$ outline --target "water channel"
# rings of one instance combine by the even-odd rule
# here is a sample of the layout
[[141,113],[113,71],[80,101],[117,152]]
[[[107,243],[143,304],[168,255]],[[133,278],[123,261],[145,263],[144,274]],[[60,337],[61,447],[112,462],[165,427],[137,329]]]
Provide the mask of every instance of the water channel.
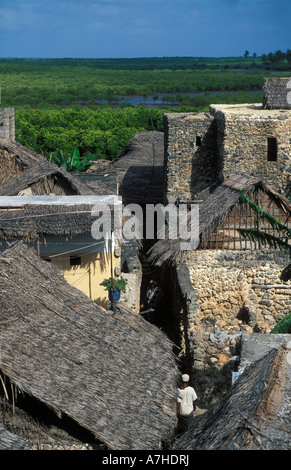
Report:
[[[241,92],[245,93],[254,94],[261,93],[263,90],[241,90],[233,91],[230,90],[226,91],[197,92],[187,93],[159,93],[152,95],[137,95],[127,96],[115,95],[108,99],[96,99],[94,104],[99,105],[105,104],[120,105],[130,105],[137,106],[142,105],[150,107],[160,106],[162,105],[167,106],[173,106],[173,107],[188,103],[184,103],[180,98],[184,96],[192,97],[202,95],[232,94],[236,94]],[[88,104],[90,103],[82,100],[76,102],[79,104]]]

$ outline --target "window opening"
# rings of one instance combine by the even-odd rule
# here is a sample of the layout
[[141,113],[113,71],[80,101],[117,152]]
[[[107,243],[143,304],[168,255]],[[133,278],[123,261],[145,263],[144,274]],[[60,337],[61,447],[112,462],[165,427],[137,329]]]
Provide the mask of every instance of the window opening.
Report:
[[201,146],[202,141],[201,136],[196,136],[196,146]]
[[277,161],[277,139],[273,137],[269,137],[271,138],[268,138],[268,149],[267,160],[270,161]]
[[70,265],[73,266],[80,266],[81,264],[81,256],[70,256]]

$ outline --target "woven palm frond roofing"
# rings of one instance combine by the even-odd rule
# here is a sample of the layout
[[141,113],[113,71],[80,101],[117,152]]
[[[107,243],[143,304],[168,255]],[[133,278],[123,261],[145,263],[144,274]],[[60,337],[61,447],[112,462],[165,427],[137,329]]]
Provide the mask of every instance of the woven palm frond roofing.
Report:
[[0,450],[28,450],[28,446],[26,442],[18,436],[12,433],[7,430],[0,424]]
[[16,141],[13,141],[9,139],[4,137],[0,137],[0,151],[6,151],[9,155],[14,157],[22,163],[25,168],[31,165],[35,164],[44,160],[42,156],[38,154]]
[[[268,195],[284,213],[291,214],[291,204],[288,199],[271,186],[267,185],[259,179],[240,174],[233,174],[216,188],[212,194],[199,205],[199,231],[200,241],[206,241],[216,229],[221,222],[238,202],[241,193],[238,189],[242,189],[247,196],[251,198],[255,191],[260,190]],[[181,240],[178,238],[174,240],[159,240],[149,252],[149,259],[152,264],[160,265],[164,262],[174,263],[183,257],[184,253],[181,250]]]
[[44,159],[41,155],[37,154],[31,150],[19,143],[3,137],[0,137],[0,171],[1,169],[0,178],[0,184],[4,184],[9,181],[24,170],[44,161]]
[[186,433],[173,444],[174,451],[181,450],[291,450],[291,435],[290,420],[291,416],[290,403],[290,382],[291,378],[290,353],[286,346],[282,346],[277,349],[273,349],[263,357],[246,368],[224,398],[219,401],[210,411],[195,419],[193,428]]
[[120,302],[116,313],[110,315],[78,290],[68,284],[54,266],[39,259],[33,249],[29,249],[22,243],[17,243],[0,255],[0,277],[1,281],[0,302],[0,370],[21,390],[76,421],[112,449],[128,450],[135,449],[158,449],[162,440],[171,434],[176,421],[174,409],[178,371],[171,343],[163,332],[126,308]]
[[[98,215],[92,215],[93,205],[77,204],[75,205],[26,205],[20,208],[11,209],[0,212],[0,235],[4,238],[12,238],[16,239],[20,237],[27,239],[34,239],[39,237],[56,236],[62,236],[71,237],[84,234],[91,234],[92,226]],[[113,213],[110,215],[113,217]]]
[[39,185],[34,194],[49,194],[56,191],[56,181],[59,181],[60,186],[64,186],[64,190],[63,194],[80,195],[108,195],[112,193],[109,187],[105,183],[101,182],[96,183],[93,189],[84,183],[76,176],[60,169],[60,168],[48,161],[44,160],[39,163],[27,169],[0,187],[0,196],[15,196],[25,189]]
[[121,154],[119,158],[112,162],[110,166],[105,169],[105,174],[115,173],[120,183],[119,194],[121,195],[125,204],[135,203],[139,204],[163,202],[164,196],[165,167],[164,164],[164,136],[163,132],[151,131],[146,131],[135,134],[130,144]]

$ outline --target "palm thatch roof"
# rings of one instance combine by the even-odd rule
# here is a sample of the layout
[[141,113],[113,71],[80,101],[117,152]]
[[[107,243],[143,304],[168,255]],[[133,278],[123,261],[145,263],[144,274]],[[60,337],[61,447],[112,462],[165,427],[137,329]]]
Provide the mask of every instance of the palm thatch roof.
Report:
[[165,173],[164,158],[164,136],[163,132],[149,131],[138,133],[134,136],[129,146],[123,151],[118,159],[113,162],[105,169],[104,173],[109,174],[115,173],[120,184],[119,192],[125,204],[135,203],[139,204],[163,202],[164,196]]
[[48,195],[52,194],[59,195],[107,195],[112,194],[112,190],[105,183],[101,182],[96,183],[93,188],[91,184],[90,186],[83,182],[75,175],[62,170],[55,165],[48,161],[44,160],[27,169],[0,187],[0,196],[15,196],[20,194],[43,195]]
[[28,450],[28,446],[26,442],[18,436],[12,433],[7,430],[0,424],[0,450]]
[[[203,201],[199,206],[199,236],[200,244],[204,243],[218,227],[220,223],[224,220],[235,205],[237,204],[241,194],[237,189],[242,189],[245,195],[251,199],[255,191],[261,191],[267,195],[285,214],[291,215],[291,204],[285,196],[281,194],[274,188],[266,184],[260,179],[241,174],[232,174],[229,178],[219,185],[210,196]],[[166,240],[159,240],[152,248],[149,253],[149,258],[150,262],[157,265],[161,265],[165,262],[174,263],[183,258],[184,253],[181,249],[181,239],[169,240],[166,236]]]
[[162,440],[167,438],[175,425],[175,411],[174,407],[178,372],[170,341],[162,331],[133,313],[120,303],[113,315],[106,312],[78,290],[67,283],[56,268],[38,258],[33,249],[29,249],[22,243],[15,243],[0,256],[0,277],[1,281],[0,304],[0,369],[16,387],[59,412],[73,419],[111,449],[129,450],[158,449]]
[[44,159],[41,155],[37,154],[31,150],[19,143],[3,137],[0,137],[0,185],[4,184],[27,169],[32,167],[35,165],[44,161]]
[[191,429],[175,441],[172,448],[176,451],[181,450],[291,450],[291,435],[290,420],[291,416],[290,403],[290,382],[291,378],[290,355],[288,344],[272,350],[266,355],[246,368],[231,388],[226,396],[221,400],[209,411],[203,415],[196,418]]
[[[22,203],[18,208],[16,200],[14,206],[6,206],[5,202],[8,198],[0,198],[0,237],[14,239],[23,238],[32,240],[41,237],[45,238],[49,236],[63,236],[70,237],[87,234],[90,235],[93,223],[98,218],[96,213],[92,212],[97,200],[101,204],[102,201],[112,209],[113,207],[115,196],[95,197],[90,198],[80,196],[74,197],[72,202],[68,201],[69,196],[58,198],[47,196],[33,196],[37,199],[36,203],[32,203],[31,197],[19,196],[17,199]],[[60,204],[54,203],[57,198]],[[111,211],[111,217],[113,217],[113,211]],[[40,198],[44,203],[38,201]]]

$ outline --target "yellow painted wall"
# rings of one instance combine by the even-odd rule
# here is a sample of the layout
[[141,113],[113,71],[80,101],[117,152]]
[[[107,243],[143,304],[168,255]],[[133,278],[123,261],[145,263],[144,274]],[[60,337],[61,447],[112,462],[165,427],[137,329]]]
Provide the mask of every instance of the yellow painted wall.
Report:
[[[106,307],[108,298],[108,292],[99,284],[105,279],[111,277],[111,253],[93,253],[78,255],[75,256],[81,256],[81,265],[75,266],[70,266],[70,256],[65,254],[51,258],[52,263],[58,267],[62,272],[67,282],[71,285],[77,288],[101,306]],[[114,254],[112,255],[113,267],[113,274],[115,269],[116,268],[120,268],[120,257]]]

